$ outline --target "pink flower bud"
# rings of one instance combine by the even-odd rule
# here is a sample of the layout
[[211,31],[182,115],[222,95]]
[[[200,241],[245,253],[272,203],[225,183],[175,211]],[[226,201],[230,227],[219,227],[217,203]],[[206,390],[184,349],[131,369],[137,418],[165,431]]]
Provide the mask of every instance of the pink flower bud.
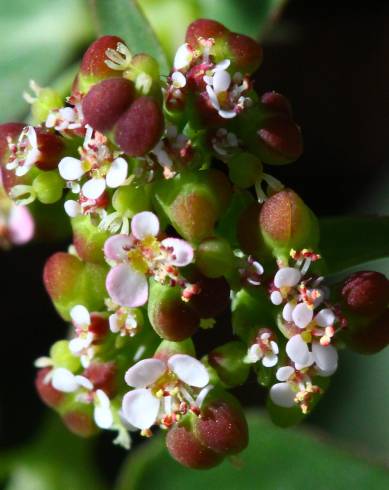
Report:
[[115,136],[116,142],[124,152],[131,156],[142,156],[152,149],[156,145],[162,134],[164,124],[162,112],[160,107],[152,97],[143,96],[136,99],[118,121],[115,130]]
[[192,469],[206,469],[211,468],[219,464],[223,459],[223,455],[217,453],[209,449],[200,443],[193,433],[183,426],[174,426],[168,433],[166,439],[166,446],[171,456],[182,465]]
[[129,106],[134,97],[134,86],[132,82],[123,78],[112,78],[104,80],[93,86],[83,99],[82,104],[82,108],[85,122],[98,131],[103,132],[110,130]]

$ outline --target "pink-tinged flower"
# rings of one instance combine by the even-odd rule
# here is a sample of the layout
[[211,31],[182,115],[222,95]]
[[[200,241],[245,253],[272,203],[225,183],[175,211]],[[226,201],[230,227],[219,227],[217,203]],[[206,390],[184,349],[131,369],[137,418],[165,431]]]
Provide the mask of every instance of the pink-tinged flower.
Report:
[[89,330],[91,323],[91,318],[87,309],[82,305],[76,305],[71,309],[70,314],[74,328],[75,326],[76,337],[69,341],[69,350],[76,356],[80,357],[81,363],[84,368],[88,367],[93,359],[95,352],[93,344],[95,337],[94,333]]
[[330,376],[336,371],[338,364],[338,354],[336,349],[332,345],[324,346],[318,342],[313,342],[311,351],[301,335],[295,335],[286,343],[286,352],[289,358],[295,363],[296,369],[301,370],[313,366],[316,368],[318,374],[322,376]]
[[227,119],[233,118],[246,107],[251,104],[251,99],[243,95],[249,88],[249,81],[239,73],[235,73],[233,77],[226,71],[230,64],[230,60],[224,60],[218,64],[211,70],[211,74],[203,77],[206,84],[206,91],[213,108],[217,110],[220,117]]
[[124,307],[120,307],[114,313],[110,315],[109,320],[109,326],[112,333],[117,333],[121,336],[128,336],[132,337],[136,335],[139,329],[139,327],[136,314],[129,308]]
[[76,105],[75,107],[65,107],[57,109],[51,111],[47,117],[45,124],[46,127],[55,129],[57,131],[62,132],[78,130],[83,128],[83,123],[81,111],[81,107]]
[[249,348],[246,356],[243,361],[248,364],[253,364],[261,361],[264,367],[274,367],[278,363],[278,359],[279,349],[277,344],[272,338],[272,332],[264,329],[257,337],[255,342]]
[[26,126],[20,134],[17,142],[14,144],[10,138],[8,145],[9,147],[9,159],[5,169],[15,171],[16,176],[23,176],[29,172],[29,171],[39,159],[42,154],[38,148],[38,142],[36,130],[31,126]]
[[33,238],[35,230],[35,224],[32,216],[28,209],[24,206],[18,205],[11,201],[0,186],[0,247],[4,249],[8,249],[13,245],[22,245],[28,242]]
[[[83,196],[90,200],[95,200],[99,199],[107,188],[117,188],[126,183],[128,172],[128,163],[123,157],[116,157],[107,144],[107,138],[102,134],[87,126],[87,131],[82,149],[80,150],[81,158],[65,157],[60,161],[58,167],[61,177],[68,182],[73,192],[77,193],[81,190]],[[80,188],[79,181],[86,175],[90,177]]]
[[129,369],[125,376],[125,380],[128,385],[135,388],[124,396],[122,404],[122,413],[126,420],[136,428],[146,431],[156,423],[166,428],[170,426],[189,410],[198,414],[204,399],[212,387],[208,385],[209,381],[209,374],[202,363],[189,355],[177,354],[170,357],[167,362],[157,359],[147,359],[140,361]]
[[290,366],[285,366],[278,369],[276,375],[277,380],[280,382],[273,385],[270,390],[270,397],[274,404],[286,408],[290,408],[297,405],[301,408],[302,412],[305,414],[309,411],[313,396],[322,393],[321,388],[312,384],[311,378],[305,373],[301,372]]
[[193,259],[193,248],[186,241],[176,238],[166,238],[160,241],[156,238],[160,230],[159,219],[151,212],[145,211],[135,215],[131,222],[131,235],[116,235],[110,238],[105,242],[104,251],[106,259],[113,267],[107,275],[106,284],[107,291],[114,302],[120,306],[135,307],[145,304],[148,298],[148,284],[147,277],[151,276],[158,282],[186,286],[179,275],[178,268],[188,265]]
[[191,65],[194,58],[194,52],[192,48],[191,48],[187,42],[178,48],[175,55],[173,65],[175,71],[183,70],[187,70]]

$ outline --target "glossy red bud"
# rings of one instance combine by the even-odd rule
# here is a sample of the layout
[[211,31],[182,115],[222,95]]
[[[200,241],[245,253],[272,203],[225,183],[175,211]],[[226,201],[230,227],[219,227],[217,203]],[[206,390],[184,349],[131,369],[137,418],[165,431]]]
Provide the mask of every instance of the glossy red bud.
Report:
[[93,86],[83,99],[82,104],[82,108],[85,122],[98,131],[103,132],[110,130],[130,105],[134,97],[135,90],[132,82],[123,78],[112,78],[104,80]]
[[125,44],[123,40],[116,36],[107,35],[99,38],[91,44],[83,56],[80,69],[80,73],[85,76],[86,75],[101,79],[119,75],[118,72],[109,68],[105,62],[108,59],[106,55],[107,49],[116,49],[119,42],[120,43]]
[[65,147],[64,141],[61,136],[44,130],[40,128],[35,128],[37,135],[37,140],[38,148],[41,153],[39,158],[35,164],[37,168],[44,171],[48,171],[56,169],[64,153]]
[[193,48],[201,48],[200,39],[207,39],[211,38],[216,40],[222,37],[226,37],[229,31],[225,26],[218,22],[214,20],[208,19],[198,19],[190,24],[187,29],[186,36],[186,42]]
[[276,113],[283,114],[286,116],[292,117],[292,110],[291,105],[287,98],[281,94],[276,92],[272,91],[271,92],[267,92],[262,95],[260,100],[263,105],[269,109]]
[[244,74],[251,74],[259,68],[262,62],[263,56],[263,51],[261,45],[253,39],[245,35],[234,33],[230,33],[227,40],[228,48],[233,66],[236,71],[240,71]]
[[98,429],[95,425],[91,414],[84,412],[80,410],[71,410],[63,415],[62,418],[64,423],[69,430],[78,436],[87,438],[97,433]]
[[223,455],[218,454],[202,445],[192,432],[182,426],[176,426],[169,430],[166,439],[166,445],[170,454],[176,461],[182,465],[192,469],[208,469],[218,465],[223,459]]
[[117,386],[116,375],[117,377],[117,367],[115,362],[108,362],[104,363],[94,362],[89,367],[85,369],[83,375],[89,379],[93,385],[95,390],[99,389],[103,390],[108,397],[111,398],[116,394]]
[[143,96],[136,99],[117,122],[115,130],[115,138],[116,142],[124,152],[130,156],[142,156],[151,150],[158,142],[163,132],[164,122],[161,108],[153,98],[147,96]]

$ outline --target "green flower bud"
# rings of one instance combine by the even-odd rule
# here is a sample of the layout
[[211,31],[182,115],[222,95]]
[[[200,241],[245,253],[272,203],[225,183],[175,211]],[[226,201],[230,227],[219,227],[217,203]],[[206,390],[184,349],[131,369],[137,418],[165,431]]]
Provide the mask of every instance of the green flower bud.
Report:
[[185,354],[196,358],[195,348],[192,340],[190,338],[180,342],[176,342],[165,340],[162,341],[155,352],[153,357],[165,361],[173,355],[178,354]]
[[142,211],[151,210],[151,185],[137,186],[131,184],[131,185],[119,187],[113,195],[112,204],[115,210],[122,214],[127,213],[130,218]]
[[101,231],[98,227],[93,224],[89,215],[84,216],[78,216],[72,219],[71,222],[73,233],[73,242],[76,249],[77,253],[81,259],[87,262],[98,263],[104,263],[103,245],[110,235],[105,231]]
[[222,238],[211,238],[203,241],[196,250],[196,264],[200,271],[206,276],[212,278],[220,277],[224,275],[227,276],[233,267],[235,258],[228,242]]
[[41,172],[33,181],[32,186],[36,194],[37,199],[44,204],[52,204],[58,201],[62,196],[64,186],[64,182],[56,170]]
[[54,343],[50,350],[50,358],[52,359],[54,367],[61,367],[65,368],[74,373],[76,373],[81,367],[80,358],[75,356],[69,349],[69,341],[65,340],[61,340]]
[[253,186],[257,182],[261,180],[263,173],[263,167],[261,161],[256,156],[246,152],[241,152],[233,156],[228,162],[229,170],[229,176],[232,182],[237,186],[243,188],[247,188]]
[[39,124],[47,119],[50,112],[63,106],[63,101],[60,94],[54,90],[50,88],[43,88],[37,87],[37,98],[32,102],[31,106],[31,110],[34,123]]
[[208,354],[207,359],[209,364],[217,373],[221,381],[226,388],[230,388],[241,385],[245,382],[248,376],[250,368],[249,365],[244,363],[243,360],[246,354],[246,345],[239,341],[231,341],[213,350]]

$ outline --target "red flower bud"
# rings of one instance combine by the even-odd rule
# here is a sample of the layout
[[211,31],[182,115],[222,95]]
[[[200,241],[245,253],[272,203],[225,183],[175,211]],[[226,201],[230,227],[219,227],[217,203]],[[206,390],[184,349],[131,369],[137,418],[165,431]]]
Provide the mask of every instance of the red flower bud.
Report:
[[35,386],[38,393],[42,401],[48,406],[53,408],[57,407],[64,401],[65,397],[64,393],[57,390],[53,387],[50,381],[46,382],[46,378],[52,369],[49,367],[46,368],[40,369],[37,373],[35,380]]
[[272,110],[273,112],[287,116],[292,117],[292,109],[290,104],[287,98],[281,94],[273,91],[264,93],[261,97],[261,103],[266,107]]
[[347,347],[356,352],[363,354],[374,354],[379,352],[389,345],[389,309],[388,309],[374,320],[370,321],[366,324],[354,327],[352,323],[350,323],[349,328],[345,332],[344,339]]
[[164,125],[163,116],[160,106],[150,97],[144,96],[136,99],[118,121],[115,130],[115,136],[116,142],[124,152],[131,156],[142,156],[152,149],[156,145],[162,134]]
[[207,404],[207,400],[205,400],[205,406],[202,410],[201,416],[196,420],[195,427],[195,432],[198,437],[200,442],[213,451],[225,455],[235,454],[240,452],[248,446],[248,429],[247,422],[238,401],[230,395],[224,394],[221,399],[214,399]]
[[85,122],[95,129],[101,132],[110,130],[129,106],[134,97],[134,86],[132,82],[123,78],[112,78],[104,80],[93,86],[83,99],[82,104],[82,108]]
[[104,391],[109,398],[113,398],[115,396],[117,388],[117,383],[116,379],[117,373],[117,367],[115,362],[110,362],[102,363],[94,362],[87,368],[85,370],[83,374],[86,377],[91,381],[93,385],[95,390],[100,389]]
[[361,271],[350,276],[345,282],[342,288],[341,293],[345,304],[348,309],[353,312],[364,315],[372,315],[376,316],[382,313],[386,308],[389,303],[389,280],[381,273],[370,271]]
[[231,61],[235,71],[239,71],[245,74],[249,73],[250,74],[257,70],[261,65],[263,57],[263,50],[259,43],[247,36],[235,33],[229,33],[227,41],[229,54],[230,52]]
[[44,130],[40,128],[35,128],[37,135],[37,140],[38,148],[41,153],[40,157],[35,164],[38,169],[45,171],[49,171],[57,168],[60,160],[63,155],[65,147],[63,139],[58,135]]
[[176,426],[169,430],[166,439],[166,446],[171,456],[182,465],[192,469],[207,469],[218,465],[223,459],[223,455],[217,453],[207,448],[201,444],[194,434],[184,427]]
[[215,41],[222,37],[226,37],[227,33],[229,32],[227,28],[220,23],[216,21],[208,19],[198,19],[190,24],[187,29],[186,36],[186,42],[193,48],[199,48],[202,46],[200,42],[201,38],[202,39],[206,40],[210,38],[214,39]]
[[107,319],[102,315],[97,313],[93,313],[89,316],[91,316],[91,323],[89,327],[89,331],[93,333],[97,342],[105,338],[109,331],[109,323]]
[[118,74],[116,70],[109,68],[105,62],[107,59],[106,53],[107,49],[116,49],[118,43],[126,44],[120,37],[107,35],[99,38],[91,44],[85,53],[82,60],[80,70],[81,75],[94,77],[98,80],[111,77],[116,77]]

